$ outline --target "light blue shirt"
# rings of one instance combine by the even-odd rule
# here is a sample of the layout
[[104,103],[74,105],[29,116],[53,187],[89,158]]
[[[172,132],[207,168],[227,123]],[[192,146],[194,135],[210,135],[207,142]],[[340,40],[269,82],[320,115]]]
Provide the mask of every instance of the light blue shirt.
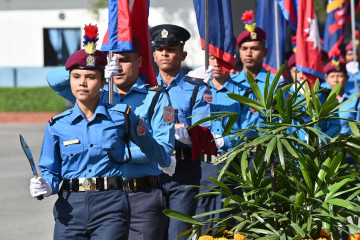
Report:
[[[357,113],[355,112],[357,111],[356,106],[357,99],[356,97],[351,100],[351,101],[339,108],[339,117],[343,119],[340,119],[340,123],[341,129],[340,134],[352,134],[352,132],[348,124],[348,121],[344,119],[349,119],[356,120]],[[344,93],[340,102],[340,104],[341,104],[351,98],[352,94],[348,92],[344,92]]]
[[[211,92],[212,92],[213,100],[210,105],[210,109],[212,116],[216,115],[216,112],[226,111],[228,112],[241,113],[241,106],[242,106],[239,102],[228,97],[227,93],[234,93],[240,95],[244,95],[244,89],[240,88],[240,86],[230,78],[225,82],[225,83],[221,89],[216,89],[211,80],[209,84]],[[223,135],[224,128],[226,125],[228,119],[217,119],[211,123],[211,128],[210,126],[211,132],[215,135]],[[226,152],[231,150],[236,142],[237,144],[238,139],[232,139],[230,142],[230,138],[234,136],[234,134],[232,134],[223,137],[224,141],[224,146],[217,150],[220,152]],[[231,131],[232,132],[239,130],[241,127],[241,116],[238,116],[237,120],[234,125]]]
[[[174,148],[174,121],[167,123],[164,118],[164,107],[171,106],[170,98],[165,90],[161,91],[154,107],[154,113],[151,120],[149,118],[149,111],[152,100],[156,93],[155,91],[148,91],[146,87],[147,85],[144,80],[139,77],[136,82],[125,96],[121,97],[117,92],[114,92],[113,97],[113,104],[123,103],[129,105],[134,113],[145,122],[147,128],[154,138],[159,144],[163,146],[168,155],[172,155]],[[157,164],[148,160],[146,156],[135,143],[130,142],[131,152],[133,160],[129,163],[125,164],[123,176],[125,178],[137,178],[147,176],[155,176],[160,174],[163,172],[158,168]],[[62,67],[60,67],[50,72],[47,77],[47,80],[50,86],[56,93],[74,103],[75,99],[71,91],[69,80],[69,72]],[[104,102],[108,102],[108,91],[103,90],[109,88],[105,85],[104,89],[100,90],[100,99]]]
[[[112,105],[103,103],[99,100],[93,119],[88,121],[76,103],[73,108],[55,117],[47,124],[41,153],[39,163],[39,168],[44,179],[52,186],[53,194],[58,192],[60,182],[64,179],[72,179],[84,177],[107,177],[122,176],[124,167],[124,164],[115,163],[110,160],[107,150],[116,161],[123,162],[125,154],[125,144],[124,140],[125,132],[125,123],[124,112],[127,112],[128,106],[124,104]],[[135,114],[130,111],[129,115],[130,129],[130,140],[137,144],[148,157],[150,161],[164,167],[170,166],[170,158],[162,147],[157,143],[148,130],[145,131],[144,135],[138,134],[137,129],[139,121]]]
[[[197,92],[194,106],[191,109],[191,100],[194,88],[195,88],[196,84],[191,82],[185,81],[183,73],[179,72],[175,78],[168,87],[162,78],[160,74],[157,76],[158,84],[165,87],[169,93],[172,105],[177,113],[175,117],[176,123],[184,123],[186,127],[193,125],[197,121],[209,116],[210,110],[210,106],[204,99],[204,92],[207,88],[205,84],[201,83]],[[190,148],[190,145],[186,145],[178,141],[175,141],[175,148]]]

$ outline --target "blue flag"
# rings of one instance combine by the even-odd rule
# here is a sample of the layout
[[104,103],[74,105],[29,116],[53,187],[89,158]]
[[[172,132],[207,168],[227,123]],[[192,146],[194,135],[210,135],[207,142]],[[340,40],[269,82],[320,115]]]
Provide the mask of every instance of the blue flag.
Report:
[[[231,5],[230,0],[208,0],[209,22],[209,53],[213,55],[221,61],[221,66],[222,70],[226,71],[230,71],[233,67],[235,62],[234,54],[235,46],[235,39],[233,33],[232,15],[231,10]],[[205,1],[201,0],[193,0],[194,6],[196,13],[197,20],[201,41],[202,49],[205,49]]]
[[[267,56],[265,57],[263,65],[266,70],[270,70],[271,72],[276,74],[277,70],[277,57],[280,58],[280,67],[284,62],[285,49],[286,27],[286,21],[281,13],[282,11],[275,0],[262,0],[258,2],[257,10],[256,19],[257,17],[256,24],[257,26],[262,28],[267,34],[266,46],[268,50]],[[279,18],[278,19],[278,26],[279,48],[279,52],[277,56],[275,24],[275,17]],[[278,10],[278,14],[279,15],[275,16],[275,9],[274,4],[276,4]]]

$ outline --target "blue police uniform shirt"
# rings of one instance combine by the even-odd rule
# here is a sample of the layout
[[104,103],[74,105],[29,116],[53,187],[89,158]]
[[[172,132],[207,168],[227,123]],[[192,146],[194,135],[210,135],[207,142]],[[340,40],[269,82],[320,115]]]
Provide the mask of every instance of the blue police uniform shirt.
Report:
[[[348,74],[349,78],[344,87],[345,91],[349,94],[352,95],[356,94],[355,83],[355,76],[351,74],[348,71]],[[359,71],[356,75],[356,77],[358,84],[358,93],[360,93],[360,73]]]
[[[357,98],[355,97],[347,103],[341,107],[339,109],[339,117],[343,119],[340,119],[340,125],[341,127],[340,134],[352,134],[352,132],[348,124],[348,121],[344,119],[349,119],[356,120],[356,114],[357,116],[356,110],[357,112],[356,106]],[[341,100],[339,103],[341,104],[350,99],[350,98],[354,95],[348,92],[344,92]]]
[[[191,99],[194,89],[196,85],[184,80],[184,74],[180,71],[175,78],[168,86],[166,84],[159,73],[157,77],[158,85],[166,87],[166,88],[169,93],[171,102],[173,107],[177,113],[175,117],[176,123],[184,123],[186,127],[193,125],[197,121],[209,116],[210,108],[209,104],[204,100],[203,96],[204,92],[207,88],[205,84],[201,83],[197,92],[196,97],[195,104],[191,110]],[[178,141],[175,141],[175,148],[190,148],[191,146],[182,143]],[[190,116],[194,116],[190,118]]]
[[[239,85],[230,78],[224,84],[221,89],[216,89],[211,80],[209,83],[210,89],[212,93],[213,99],[210,105],[210,111],[214,116],[214,113],[219,112],[225,111],[229,112],[240,113],[241,111],[241,106],[242,106],[239,102],[228,97],[227,93],[233,93],[241,95],[245,94],[244,93],[244,89],[240,88]],[[211,132],[215,135],[223,135],[224,128],[227,123],[227,119],[218,119],[210,123],[212,124],[210,128]],[[219,149],[218,148],[218,152],[227,152],[231,150],[238,140],[238,138],[230,140],[235,134],[231,134],[224,137],[224,146]],[[235,131],[241,129],[241,116],[239,116],[233,127],[231,131]]]
[[[261,117],[259,113],[255,110],[246,106],[243,106],[241,110],[241,114],[242,120],[241,127],[242,129],[246,129],[250,127],[251,126],[261,126],[260,122],[265,121]],[[238,83],[241,88],[245,90],[243,95],[253,100],[258,101],[250,87],[245,71],[246,70],[242,70],[242,71],[232,76],[231,77],[234,81]],[[260,71],[257,75],[255,79],[263,96],[264,96],[265,84],[268,71],[267,71],[262,67]],[[270,86],[275,76],[274,74],[270,73]]]
[[[128,106],[123,104],[115,105],[105,104],[99,99],[92,121],[88,121],[80,109],[77,104],[71,109],[55,117],[48,124],[45,132],[42,149],[39,162],[39,168],[44,179],[52,186],[53,194],[58,192],[60,182],[64,179],[74,179],[84,177],[107,177],[122,176],[123,172],[124,164],[115,163],[109,159],[108,150],[115,160],[120,161],[124,161],[125,151],[125,144],[124,140],[125,130],[125,123],[124,112],[127,112]],[[139,121],[135,114],[130,111],[129,115],[130,129],[130,140],[140,146],[142,151],[149,156],[150,161],[156,163],[163,167],[169,166],[171,160],[162,147],[151,136],[150,132],[146,130],[144,135],[138,134],[137,129]]]
[[[166,123],[163,117],[163,111],[165,106],[171,106],[171,103],[167,93],[164,91],[161,92],[155,105],[154,113],[150,123],[149,118],[149,109],[153,98],[156,92],[147,90],[145,80],[140,77],[140,74],[139,77],[128,93],[122,97],[115,91],[113,95],[113,104],[123,103],[131,106],[131,109],[138,117],[143,119],[148,130],[153,136],[165,149],[169,156],[172,155],[174,147],[174,122]],[[131,153],[133,159],[130,163],[126,164],[123,176],[125,178],[137,178],[147,176],[155,176],[161,174],[162,172],[155,163],[149,161],[146,156],[134,143],[130,142]],[[76,101],[71,91],[69,80],[69,72],[62,67],[60,67],[50,72],[47,76],[47,80],[51,88],[58,94],[73,103]],[[109,88],[106,84],[104,88],[100,90],[100,99],[104,102],[108,102],[108,91],[104,90]],[[114,86],[114,91],[117,89]]]
[[[337,119],[333,120],[327,120],[320,122],[318,126],[320,130],[321,131],[325,134],[331,137],[335,137],[340,130],[340,121]],[[330,92],[329,88],[326,92],[319,93],[318,96],[321,104],[324,104]],[[295,90],[295,85],[293,85],[289,90],[289,92],[285,93],[284,92],[285,100],[293,94],[294,94]],[[307,141],[306,138],[307,133],[304,131],[298,131],[298,135],[301,140],[305,142]],[[297,97],[297,102],[302,100],[304,98],[302,94],[298,92]],[[329,85],[325,82],[321,83],[321,88],[328,86]],[[289,128],[287,132],[292,133],[295,129],[293,128]],[[305,118],[304,116],[303,120],[306,122],[310,120],[310,118],[309,117]],[[298,125],[301,123],[297,122],[293,122],[293,124]],[[335,117],[338,117],[337,113]]]
[[[265,85],[266,79],[268,72],[265,68],[262,67],[260,71],[257,75],[255,79],[259,87],[261,92],[263,95],[264,96]],[[250,84],[249,83],[244,69],[242,71],[232,76],[233,81],[248,87],[249,88],[250,88]],[[272,83],[275,76],[274,74],[270,73],[270,82],[269,87],[270,87]]]

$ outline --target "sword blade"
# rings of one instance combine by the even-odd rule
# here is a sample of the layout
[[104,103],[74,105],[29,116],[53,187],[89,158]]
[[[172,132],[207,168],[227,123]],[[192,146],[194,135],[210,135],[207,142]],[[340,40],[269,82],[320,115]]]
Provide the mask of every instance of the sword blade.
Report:
[[33,174],[33,175],[37,177],[38,176],[36,168],[32,154],[30,149],[24,138],[23,138],[21,134],[20,135],[20,142],[26,156],[30,164]]

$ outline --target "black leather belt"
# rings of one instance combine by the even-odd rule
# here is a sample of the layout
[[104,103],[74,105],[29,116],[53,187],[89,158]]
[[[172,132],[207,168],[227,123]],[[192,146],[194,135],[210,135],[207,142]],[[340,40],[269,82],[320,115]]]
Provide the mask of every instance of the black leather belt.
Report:
[[66,179],[63,180],[62,189],[64,190],[77,192],[92,191],[116,190],[125,190],[123,181],[122,177],[93,177],[91,178]]
[[124,190],[136,192],[141,191],[152,188],[158,188],[160,187],[160,183],[158,177],[159,176],[145,176],[145,177],[133,179],[124,179]]
[[176,160],[190,160],[191,162],[192,158],[192,149],[190,148],[178,148],[180,149],[175,149],[174,153]]

